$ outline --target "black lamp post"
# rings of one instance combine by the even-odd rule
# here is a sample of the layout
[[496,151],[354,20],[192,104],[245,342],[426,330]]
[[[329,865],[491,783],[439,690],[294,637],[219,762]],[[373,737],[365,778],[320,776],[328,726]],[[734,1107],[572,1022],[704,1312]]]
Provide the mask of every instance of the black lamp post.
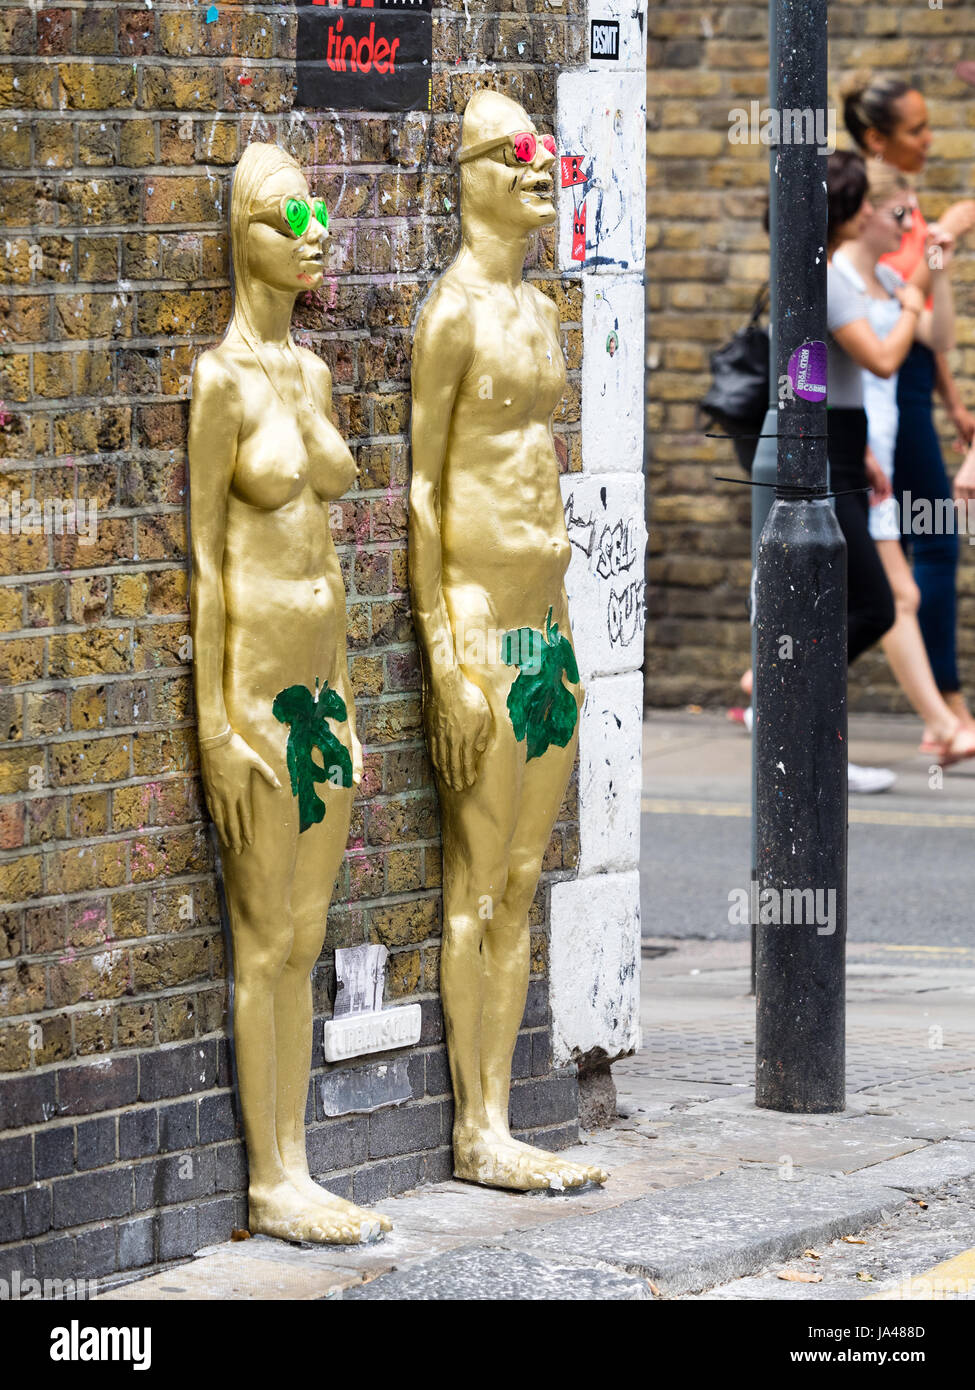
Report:
[[776,498],[761,535],[755,578],[755,854],[759,919],[756,929],[756,1103],[759,1107],[799,1113],[833,1112],[844,1109],[847,790],[847,736],[846,549],[827,492],[826,405],[826,157],[816,133],[827,127],[827,0],[776,0],[774,30],[775,107],[781,127],[772,165],[773,382],[790,381],[778,409]]

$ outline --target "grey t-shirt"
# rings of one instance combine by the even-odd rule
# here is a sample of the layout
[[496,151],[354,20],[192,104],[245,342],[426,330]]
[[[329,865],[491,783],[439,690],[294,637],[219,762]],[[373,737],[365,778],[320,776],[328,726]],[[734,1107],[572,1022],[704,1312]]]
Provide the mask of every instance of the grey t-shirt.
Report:
[[[834,260],[827,265],[827,295],[828,363],[827,404],[834,407],[863,407],[862,368],[840,346],[832,336],[835,331],[859,319],[869,317],[871,299],[858,275],[856,284]],[[885,288],[892,289],[894,285],[902,283],[899,277],[893,276],[889,285],[887,276],[881,274],[889,268],[880,265],[877,274]]]

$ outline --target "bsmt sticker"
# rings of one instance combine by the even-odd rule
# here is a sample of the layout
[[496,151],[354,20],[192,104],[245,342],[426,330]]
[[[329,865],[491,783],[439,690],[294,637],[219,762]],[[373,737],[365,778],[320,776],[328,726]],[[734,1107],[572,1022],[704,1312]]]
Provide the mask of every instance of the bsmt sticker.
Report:
[[427,110],[431,107],[432,37],[431,0],[298,0],[296,106],[308,109],[333,109],[378,111]]

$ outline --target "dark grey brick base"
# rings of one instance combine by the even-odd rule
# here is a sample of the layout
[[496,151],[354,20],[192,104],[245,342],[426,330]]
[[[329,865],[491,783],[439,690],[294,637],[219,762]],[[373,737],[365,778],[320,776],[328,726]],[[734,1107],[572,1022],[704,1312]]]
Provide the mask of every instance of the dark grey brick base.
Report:
[[[215,1037],[197,1042],[0,1080],[0,1277],[99,1279],[136,1270],[149,1271],[229,1238],[233,1228],[247,1225],[246,1163],[225,1039]],[[310,1088],[307,1142],[311,1172],[329,1190],[365,1205],[378,1204],[399,1192],[452,1176],[451,1135],[453,1108],[439,999],[423,1000],[423,1033],[418,1048],[386,1055],[406,1058],[412,1098],[368,1113],[325,1118],[315,1103],[319,1079],[336,1068],[316,1067]],[[578,1140],[578,1087],[574,1070],[551,1072],[546,991],[542,981],[532,984],[512,1068],[511,1121],[517,1136],[556,1151]]]

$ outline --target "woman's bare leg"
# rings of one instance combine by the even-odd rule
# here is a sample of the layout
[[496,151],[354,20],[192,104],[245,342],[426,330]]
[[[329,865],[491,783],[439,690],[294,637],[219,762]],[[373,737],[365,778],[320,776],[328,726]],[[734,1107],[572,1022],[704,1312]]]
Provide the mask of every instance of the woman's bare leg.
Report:
[[920,595],[899,541],[893,540],[877,541],[877,548],[894,595],[896,611],[895,624],[880,640],[895,677],[914,708],[924,722],[924,742],[939,746],[950,757],[964,756],[970,746],[975,748],[975,737],[964,730],[936,685],[917,618]]
[[944,694],[943,698],[951,711],[960,721],[965,728],[975,732],[975,720],[969,708],[964,694],[960,691]]

